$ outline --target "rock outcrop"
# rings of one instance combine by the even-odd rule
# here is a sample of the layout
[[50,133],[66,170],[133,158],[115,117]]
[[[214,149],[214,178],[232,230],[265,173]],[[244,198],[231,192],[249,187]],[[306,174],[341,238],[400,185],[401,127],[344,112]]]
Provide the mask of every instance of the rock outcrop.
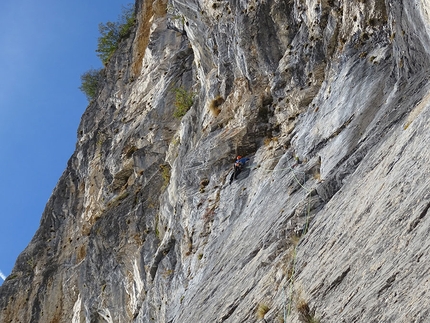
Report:
[[[188,0],[136,1],[137,25],[107,64],[97,98],[90,103],[79,125],[76,149],[49,200],[34,238],[18,258],[12,273],[0,288],[0,322],[161,322],[172,323],[199,322],[430,322],[429,264],[430,197],[429,184],[429,105],[430,6],[426,1],[360,0],[254,0],[246,1]],[[193,96],[193,105],[181,119],[174,118],[176,89]],[[229,178],[236,155],[250,156],[248,165],[230,186]]]

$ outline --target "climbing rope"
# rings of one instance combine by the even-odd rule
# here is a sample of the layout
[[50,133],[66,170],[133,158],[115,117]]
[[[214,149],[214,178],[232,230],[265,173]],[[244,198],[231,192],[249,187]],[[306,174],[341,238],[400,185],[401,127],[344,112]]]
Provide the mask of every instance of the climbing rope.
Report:
[[[304,228],[303,229],[300,235],[300,240],[307,232],[309,227],[310,209],[311,204],[310,197],[310,192],[312,191],[305,186],[306,180],[306,176],[305,172],[296,170],[291,164],[291,160],[287,160],[288,164],[285,168],[272,169],[264,168],[258,166],[258,164],[253,164],[249,165],[245,168],[273,173],[279,171],[291,171],[293,178],[299,186],[303,189],[305,197],[307,204]],[[288,290],[289,296],[288,298],[285,285],[282,289],[283,297],[284,304],[283,309],[283,318],[285,323],[286,323],[288,318],[291,314],[292,310],[295,279],[297,256],[297,249],[298,243],[294,245],[292,253],[292,264],[291,269],[290,276],[287,282],[289,285]],[[194,169],[202,168],[204,166],[200,165],[196,167],[191,167]],[[302,173],[303,177],[302,182],[299,177]],[[278,158],[267,159],[266,161],[274,160]]]
[[[288,279],[289,285],[289,293],[290,295],[288,303],[288,310],[287,307],[287,298],[285,294],[284,301],[284,322],[287,322],[287,318],[291,315],[292,309],[294,289],[296,264],[297,258],[297,248],[298,242],[297,245],[294,245],[292,259],[292,266],[289,281]],[[303,188],[305,196],[307,200],[307,207],[306,212],[305,225],[301,235],[302,236],[306,234],[309,226],[310,206],[310,190],[304,186],[306,180],[306,176],[304,172],[297,172],[291,165],[289,161],[288,162],[289,164],[287,169],[291,170],[293,177],[298,184]],[[296,173],[303,173],[303,183],[301,183]],[[284,288],[284,295],[285,293],[285,286]]]
[[[307,200],[306,216],[303,230],[299,236],[303,236],[307,233],[309,226],[310,208],[311,204],[310,199],[310,192],[312,191],[305,186],[306,180],[306,176],[305,172],[296,170],[291,165],[290,160],[288,160],[288,166],[284,168],[272,169],[256,167],[253,169],[257,169],[260,171],[272,172],[281,171],[291,171],[293,178],[297,183],[304,191],[305,197]],[[294,245],[292,256],[292,264],[291,268],[290,277],[287,282],[289,285],[288,290],[289,296],[288,298],[285,285],[282,290],[284,304],[283,309],[283,318],[284,322],[287,322],[287,318],[291,315],[292,310],[294,289],[295,280],[295,276],[297,257],[297,245]],[[303,174],[303,179],[301,183],[300,177],[299,174]],[[251,165],[248,167],[255,166],[256,165]]]

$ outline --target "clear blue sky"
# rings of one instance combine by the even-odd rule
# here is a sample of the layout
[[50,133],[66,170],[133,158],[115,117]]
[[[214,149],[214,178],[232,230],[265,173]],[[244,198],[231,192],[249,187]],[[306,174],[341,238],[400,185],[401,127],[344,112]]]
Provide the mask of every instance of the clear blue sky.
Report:
[[97,39],[99,35],[98,24],[110,21],[117,21],[123,6],[134,2],[134,0],[0,0],[0,155],[0,285],[3,281],[2,277],[9,275],[19,254],[27,245],[38,228],[43,210],[75,147],[77,130],[81,116],[88,104],[84,95],[78,88],[81,83],[80,76],[89,69],[102,67],[100,61],[96,55]]

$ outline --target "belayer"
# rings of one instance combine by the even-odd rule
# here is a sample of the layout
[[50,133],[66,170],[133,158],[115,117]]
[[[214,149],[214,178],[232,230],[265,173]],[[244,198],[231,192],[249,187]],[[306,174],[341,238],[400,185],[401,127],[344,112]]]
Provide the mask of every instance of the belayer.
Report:
[[240,156],[237,156],[236,160],[233,167],[233,172],[230,178],[230,185],[234,179],[237,179],[237,177],[240,173],[241,172],[243,167],[248,160],[249,162],[249,158]]

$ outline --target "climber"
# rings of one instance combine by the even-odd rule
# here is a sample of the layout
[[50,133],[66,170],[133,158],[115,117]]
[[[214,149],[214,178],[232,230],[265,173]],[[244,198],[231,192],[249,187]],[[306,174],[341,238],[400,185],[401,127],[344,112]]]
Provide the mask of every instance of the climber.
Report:
[[233,172],[230,178],[230,185],[234,179],[237,179],[237,177],[240,173],[241,172],[243,167],[248,160],[249,162],[249,158],[240,156],[237,156],[236,160],[233,167]]

